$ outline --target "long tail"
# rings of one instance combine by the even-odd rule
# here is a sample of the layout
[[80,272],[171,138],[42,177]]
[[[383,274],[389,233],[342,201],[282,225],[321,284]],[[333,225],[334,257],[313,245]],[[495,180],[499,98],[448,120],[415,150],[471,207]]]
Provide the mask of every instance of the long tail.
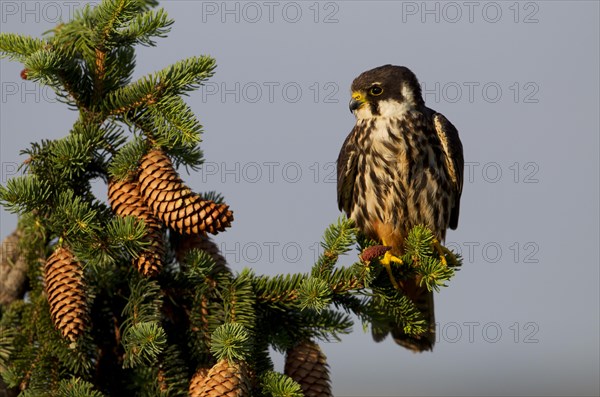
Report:
[[416,280],[410,280],[404,283],[403,288],[406,294],[415,304],[417,308],[422,314],[425,319],[428,323],[428,327],[427,331],[419,335],[409,335],[404,332],[402,326],[397,324],[393,326],[391,333],[396,343],[414,352],[432,351],[436,337],[436,330],[434,306],[434,299],[433,292],[428,291],[426,287],[420,287]]
[[409,335],[404,332],[402,324],[395,323],[381,324],[372,328],[372,333],[373,339],[377,342],[383,341],[390,332],[396,343],[414,352],[432,351],[436,338],[435,334],[436,330],[434,308],[434,299],[433,292],[429,292],[425,287],[419,287],[417,280],[407,280],[402,283],[403,292],[412,300],[425,319],[428,323],[428,329],[423,333],[419,335]]

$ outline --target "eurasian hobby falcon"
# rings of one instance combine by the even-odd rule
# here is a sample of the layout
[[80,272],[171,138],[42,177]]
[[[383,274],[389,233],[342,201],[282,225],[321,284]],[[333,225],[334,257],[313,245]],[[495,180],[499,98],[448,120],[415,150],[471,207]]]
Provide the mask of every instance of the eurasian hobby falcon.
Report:
[[[388,270],[393,285],[413,300],[429,322],[428,331],[420,336],[406,335],[399,324],[391,327],[391,333],[397,343],[414,351],[431,350],[435,340],[435,328],[433,294],[413,280],[397,283],[391,272],[391,264],[401,265],[405,237],[414,226],[424,225],[430,229],[437,241],[443,241],[448,227],[455,229],[458,223],[460,198],[463,184],[463,152],[457,129],[441,114],[425,106],[420,85],[415,75],[406,67],[387,65],[364,72],[354,80],[351,87],[350,111],[356,116],[356,125],[343,143],[337,162],[337,189],[338,205],[367,237],[391,248],[379,262]],[[375,341],[382,340],[386,335],[374,334]]]

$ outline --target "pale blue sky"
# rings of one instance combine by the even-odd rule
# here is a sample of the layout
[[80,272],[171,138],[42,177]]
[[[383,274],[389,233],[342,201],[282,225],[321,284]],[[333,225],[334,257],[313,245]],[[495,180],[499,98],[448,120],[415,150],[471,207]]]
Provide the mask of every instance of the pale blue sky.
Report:
[[[169,37],[158,41],[158,47],[139,50],[138,76],[153,71],[189,56],[209,53],[217,59],[217,73],[210,83],[187,99],[205,126],[203,147],[207,162],[204,170],[184,177],[196,191],[222,191],[236,216],[232,229],[216,238],[234,269],[250,266],[258,273],[275,274],[310,270],[323,230],[340,215],[336,204],[334,160],[354,121],[348,109],[350,83],[360,72],[387,63],[409,66],[424,85],[426,104],[446,115],[459,128],[467,164],[458,231],[448,232],[447,245],[462,251],[466,263],[447,288],[435,297],[439,339],[433,353],[414,355],[388,340],[376,345],[360,325],[340,343],[322,344],[331,365],[336,396],[491,395],[599,395],[599,35],[599,3],[595,1],[478,2],[362,1],[253,2],[171,1],[162,4],[176,22]],[[46,90],[18,78],[22,65],[1,61],[0,125],[2,184],[14,174],[14,166],[23,160],[17,153],[32,141],[65,136],[75,117]],[[0,1],[2,31],[38,35],[55,25],[60,15],[66,20],[77,1]],[[0,238],[13,231],[17,217],[1,210]],[[348,265],[356,259],[355,252],[341,261]],[[99,183],[96,190],[104,195],[105,188]]]

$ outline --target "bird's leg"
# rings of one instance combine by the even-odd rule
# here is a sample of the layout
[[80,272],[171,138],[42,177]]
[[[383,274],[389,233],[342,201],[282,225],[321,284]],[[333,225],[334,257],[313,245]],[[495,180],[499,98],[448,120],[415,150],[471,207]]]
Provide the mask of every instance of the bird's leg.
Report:
[[[392,263],[403,264],[402,259],[396,256],[392,255],[390,251],[386,251],[384,255],[380,262],[384,267],[388,273],[390,280],[392,284],[395,289],[400,289],[399,285],[392,273],[391,265]],[[382,241],[383,245],[387,246],[388,245],[385,241]]]
[[438,240],[434,238],[433,241],[433,245],[436,250],[440,256],[440,260],[441,262],[444,266],[448,266],[448,260],[446,259],[447,255],[448,257],[453,264],[456,264],[457,260],[454,254],[446,248],[440,244]]
[[435,237],[433,240],[433,245],[440,257],[441,263],[445,266],[447,266],[447,261],[445,257],[446,254],[445,253],[439,241]]

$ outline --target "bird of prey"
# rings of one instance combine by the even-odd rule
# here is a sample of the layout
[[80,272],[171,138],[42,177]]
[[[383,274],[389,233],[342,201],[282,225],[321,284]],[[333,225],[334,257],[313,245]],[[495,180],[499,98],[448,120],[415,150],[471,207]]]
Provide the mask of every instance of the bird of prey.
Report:
[[[385,65],[362,73],[352,82],[350,110],[356,117],[356,124],[344,142],[337,161],[337,194],[339,209],[343,210],[365,236],[390,248],[380,261],[389,273],[392,284],[413,301],[429,322],[429,330],[418,336],[407,335],[399,324],[391,325],[390,330],[397,344],[418,352],[432,349],[435,339],[435,328],[433,294],[415,280],[395,282],[390,266],[401,266],[404,242],[409,232],[414,226],[423,225],[432,230],[436,244],[444,240],[447,228],[457,229],[460,197],[462,192],[464,163],[462,146],[457,130],[447,118],[426,106],[422,97],[420,84],[412,71],[402,66]],[[377,342],[388,335],[372,334]]]

